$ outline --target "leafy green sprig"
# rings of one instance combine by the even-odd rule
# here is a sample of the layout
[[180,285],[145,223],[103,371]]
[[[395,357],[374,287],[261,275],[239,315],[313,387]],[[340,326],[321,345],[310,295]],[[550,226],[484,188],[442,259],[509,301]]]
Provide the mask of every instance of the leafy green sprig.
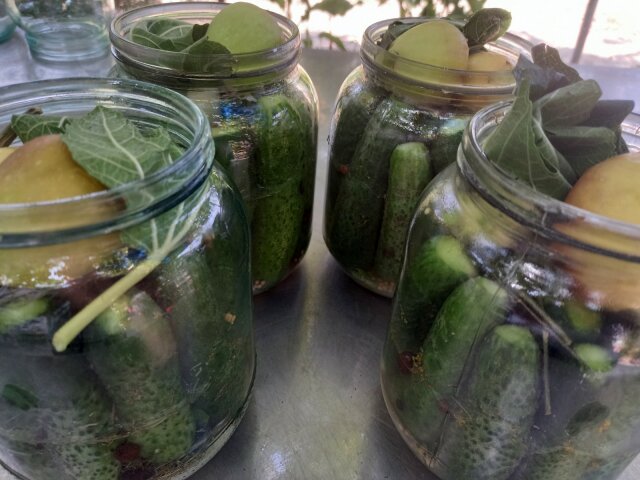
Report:
[[602,92],[597,82],[593,80],[583,80],[575,70],[562,62],[556,50],[544,44],[532,48],[533,63],[522,56],[514,70],[517,83],[515,100],[506,115],[485,141],[484,150],[488,159],[509,175],[540,192],[558,199],[564,199],[571,187],[588,168],[608,158],[629,151],[621,134],[621,124],[634,107],[634,101],[618,100],[600,100]]
[[225,62],[213,61],[210,55],[230,54],[229,50],[220,43],[209,40],[206,35],[209,24],[195,24],[168,18],[157,18],[143,21],[136,24],[131,31],[130,38],[134,43],[166,52],[185,54],[178,57],[167,56],[159,58],[166,66],[187,72],[212,73],[231,68]]

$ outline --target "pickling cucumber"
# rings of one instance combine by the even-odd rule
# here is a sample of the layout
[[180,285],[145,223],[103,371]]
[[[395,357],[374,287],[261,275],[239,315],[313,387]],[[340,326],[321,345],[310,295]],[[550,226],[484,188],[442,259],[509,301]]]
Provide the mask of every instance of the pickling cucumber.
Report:
[[[58,357],[53,361],[46,357],[28,355],[19,358],[20,368],[17,374],[3,372],[0,411],[1,430],[0,441],[5,449],[11,451],[15,459],[20,465],[20,473],[33,475],[33,478],[42,478],[115,480],[119,477],[120,467],[113,454],[117,432],[112,415],[112,404],[81,356]],[[4,365],[9,359],[4,354],[1,359]]]
[[432,176],[431,162],[426,146],[419,142],[411,142],[398,145],[391,153],[389,178],[379,243],[377,249],[374,271],[383,279],[395,283],[399,277],[409,224],[421,193],[428,183]]
[[276,94],[261,97],[258,101],[258,121],[256,127],[257,150],[253,168],[253,175],[255,184],[264,187],[283,184],[293,179],[300,181],[302,177],[304,146],[302,140],[305,136],[303,121],[298,110],[291,100],[283,94]]
[[526,452],[529,433],[537,407],[537,401],[540,394],[539,376],[540,358],[539,348],[528,328],[512,325],[500,325],[488,334],[481,344],[468,379],[468,386],[462,390],[452,408],[453,412],[438,456],[446,464],[450,479],[507,480],[516,469]]
[[344,267],[368,269],[373,267],[382,219],[389,174],[389,163],[392,152],[398,144],[415,141],[424,141],[436,131],[437,119],[431,112],[420,111],[400,101],[390,97],[381,101],[367,124],[338,190],[326,230],[327,244],[332,254]]
[[444,235],[432,237],[422,245],[414,257],[407,261],[406,272],[399,286],[390,327],[391,337],[398,352],[409,351],[416,352],[423,342],[441,306],[453,290],[467,279],[476,275],[476,269],[460,243],[456,238]]
[[462,378],[465,367],[470,361],[475,346],[492,328],[501,323],[506,315],[509,298],[507,292],[497,284],[483,277],[476,277],[468,280],[453,290],[440,309],[430,332],[423,345],[421,371],[412,388],[407,390],[403,403],[407,405],[406,410],[412,418],[406,423],[414,427],[413,433],[430,452],[436,453],[450,408],[455,406],[455,396]]
[[333,120],[333,127],[330,133],[329,173],[327,198],[330,202],[334,199],[342,177],[342,171],[349,165],[354,154],[359,141],[371,116],[382,99],[384,93],[380,89],[372,86],[364,87],[357,82],[346,88],[343,94],[339,96],[335,109],[337,115]]
[[[112,405],[81,355],[49,357],[51,349],[48,329],[55,327],[60,317],[67,317],[68,311],[63,308],[53,309],[49,297],[32,295],[16,299],[0,307],[0,332],[10,339],[17,340],[20,350],[2,349],[1,365],[9,365],[15,362],[19,365],[14,375],[9,369],[7,378],[3,378],[1,414],[0,438],[6,449],[11,451],[22,467],[21,472],[37,478],[54,478],[89,478],[99,480],[114,480],[118,478],[120,467],[113,457],[113,436],[115,432],[111,414]],[[33,355],[38,351],[46,352],[45,356]]]
[[636,372],[637,367],[619,366],[607,373],[604,380],[600,379],[599,388],[595,393],[595,400],[579,409],[566,423],[563,434],[549,448],[541,448],[532,453],[523,472],[518,478],[524,480],[545,480],[551,478],[561,480],[608,479],[612,471],[621,471],[633,458],[636,453],[628,451],[640,426],[640,410],[637,399],[640,394],[640,378]]
[[125,429],[130,432],[129,441],[140,446],[142,456],[153,463],[162,464],[176,460],[189,451],[194,439],[195,425],[181,382],[175,340],[168,320],[164,313],[146,293],[134,291],[121,297],[94,321],[87,330],[89,341],[86,348],[90,362],[114,402],[115,410]]
[[0,305],[0,334],[6,334],[15,327],[19,327],[29,321],[38,317],[46,312],[50,304],[45,297],[37,297],[35,298],[20,298],[12,301],[6,304]]
[[252,247],[252,269],[254,288],[259,290],[278,281],[289,266],[296,248],[301,231],[304,208],[304,198],[301,192],[305,184],[304,178],[308,153],[305,140],[308,136],[306,124],[294,102],[282,94],[261,97],[258,101],[259,113],[256,134],[257,140],[255,157],[251,168],[252,184],[251,202],[253,206],[253,214],[251,223]]
[[249,262],[247,244],[249,234],[242,218],[234,216],[224,220],[225,224],[214,229],[221,234],[205,239],[205,243],[187,254],[169,258],[155,274],[162,307],[167,311],[177,343],[183,383],[187,395],[194,408],[205,413],[209,424],[216,425],[220,420],[233,418],[238,408],[243,405],[249,390],[254,355],[251,326]]
[[429,146],[429,150],[433,165],[434,174],[437,174],[456,161],[458,148],[461,142],[463,133],[470,117],[466,118],[453,117],[444,121],[433,140]]
[[279,185],[263,197],[256,201],[251,227],[252,266],[253,288],[259,290],[275,283],[285,274],[291,263],[298,244],[304,210],[303,200],[299,192],[299,182],[292,178],[290,181]]

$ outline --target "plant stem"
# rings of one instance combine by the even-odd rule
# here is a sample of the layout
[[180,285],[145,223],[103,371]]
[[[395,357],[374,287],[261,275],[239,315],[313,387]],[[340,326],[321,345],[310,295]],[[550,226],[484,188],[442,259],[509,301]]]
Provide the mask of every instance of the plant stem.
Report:
[[157,256],[148,258],[139,264],[130,272],[112,285],[98,296],[63,325],[54,335],[52,341],[54,349],[58,352],[64,352],[68,346],[92,321],[109,307],[121,296],[147,276],[156,268],[160,265],[161,261]]

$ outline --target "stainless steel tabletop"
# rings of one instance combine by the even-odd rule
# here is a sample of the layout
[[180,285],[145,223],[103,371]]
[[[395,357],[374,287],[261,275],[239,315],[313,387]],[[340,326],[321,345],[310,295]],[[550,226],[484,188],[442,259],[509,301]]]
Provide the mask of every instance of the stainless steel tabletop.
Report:
[[[228,479],[248,480],[295,479],[345,479],[389,480],[433,479],[405,445],[393,425],[384,405],[379,384],[379,361],[391,307],[391,302],[359,287],[343,274],[324,246],[321,231],[327,164],[327,132],[336,93],[346,74],[358,64],[358,56],[352,53],[305,50],[301,62],[314,80],[320,101],[320,127],[313,234],[310,247],[300,267],[276,288],[254,299],[254,316],[258,361],[253,397],[245,417],[236,432],[215,458],[193,476],[193,480]],[[32,62],[22,36],[14,35],[13,39],[0,46],[0,86],[43,78],[88,75],[103,76],[111,66],[110,58],[87,65],[51,66]],[[640,107],[640,71],[590,68],[581,70],[584,76],[598,79],[607,97],[634,98]],[[640,476],[640,459],[629,468],[620,480],[637,480]],[[0,480],[14,478],[0,470]]]

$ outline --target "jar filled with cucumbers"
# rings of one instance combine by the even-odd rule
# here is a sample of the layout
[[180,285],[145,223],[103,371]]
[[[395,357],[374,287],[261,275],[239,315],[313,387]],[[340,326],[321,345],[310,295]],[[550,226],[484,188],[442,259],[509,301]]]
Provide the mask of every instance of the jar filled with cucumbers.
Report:
[[68,79],[15,85],[1,89],[0,124],[0,397],[0,463],[21,478],[31,480],[185,479],[213,457],[235,430],[245,412],[254,376],[255,352],[252,332],[249,230],[240,195],[213,160],[213,145],[208,121],[194,104],[173,91],[145,83],[122,80]]
[[389,20],[371,25],[364,34],[360,53],[363,64],[351,72],[340,89],[330,129],[329,164],[324,223],[324,238],[329,250],[345,272],[361,285],[378,294],[391,297],[395,290],[400,271],[409,221],[421,192],[432,178],[453,161],[464,129],[472,114],[482,107],[511,97],[515,82],[511,71],[520,53],[528,53],[529,43],[507,32],[511,19],[510,13],[501,9],[483,9],[466,21],[420,18]]
[[186,2],[145,7],[122,14],[112,23],[110,34],[116,66],[113,72],[116,76],[140,79],[171,88],[193,100],[206,115],[211,126],[218,163],[229,173],[242,195],[250,222],[252,252],[252,284],[254,293],[263,292],[284,279],[303,258],[310,240],[317,141],[317,97],[311,80],[299,63],[301,40],[297,26],[286,18],[244,2],[229,5],[206,2]]
[[632,113],[633,101],[600,99],[602,91],[596,81],[581,79],[576,71],[562,63],[557,51],[541,43],[532,49],[532,61],[521,57],[514,70],[517,80],[516,99],[484,108],[471,119],[458,152],[457,163],[446,168],[424,191],[410,227],[405,258],[383,354],[381,376],[385,403],[398,430],[416,455],[443,480],[615,480],[640,450],[640,205],[637,193],[640,188],[640,117]]

